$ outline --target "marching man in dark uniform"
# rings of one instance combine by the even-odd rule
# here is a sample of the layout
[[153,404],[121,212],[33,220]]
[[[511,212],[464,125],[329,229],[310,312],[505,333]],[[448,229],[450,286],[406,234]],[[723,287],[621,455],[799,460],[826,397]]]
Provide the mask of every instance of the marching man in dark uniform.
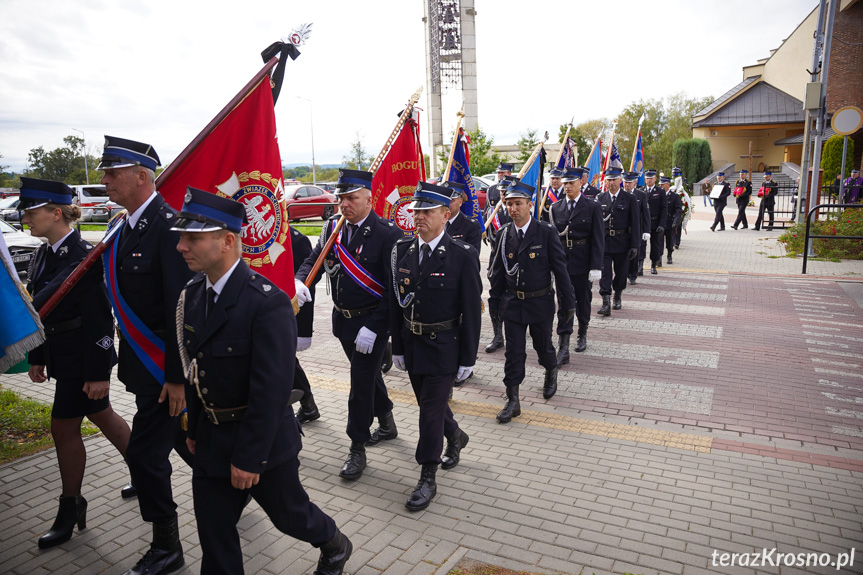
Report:
[[478,255],[481,247],[482,239],[482,229],[479,221],[462,213],[460,209],[463,204],[467,199],[464,190],[464,185],[456,182],[446,182],[443,186],[449,189],[451,198],[449,206],[450,218],[446,223],[445,230],[448,235],[452,238],[461,240],[474,247]]
[[738,214],[733,226],[730,226],[736,230],[742,224],[743,229],[748,229],[748,223],[746,213],[746,209],[750,200],[752,192],[751,182],[747,178],[748,170],[742,169],[738,180],[735,185],[734,193],[738,210]]
[[[300,401],[300,406],[295,415],[300,423],[306,423],[320,419],[320,413],[315,402],[308,378],[297,359],[295,364],[293,388],[302,391],[303,395]],[[311,346],[313,333],[314,311],[314,305],[301,306],[299,313],[295,316],[298,328],[297,351],[304,351]],[[299,268],[312,251],[311,242],[308,237],[289,225],[291,236],[291,245],[295,275]],[[314,284],[309,290],[313,299],[315,294]]]
[[725,222],[723,212],[727,204],[727,200],[731,193],[730,185],[725,180],[725,172],[718,172],[717,185],[721,185],[722,189],[719,196],[714,199],[713,206],[715,210],[715,218],[711,228],[710,226],[711,231],[716,231],[717,224],[719,227],[719,231],[725,231]]
[[551,198],[552,193],[557,200],[563,199],[565,193],[562,178],[565,171],[557,168],[552,168],[549,172],[549,178],[550,184],[549,188],[546,192],[547,196],[542,212],[539,217],[540,221],[550,222],[550,217],[551,207],[555,201]]
[[581,171],[581,191],[582,195],[589,199],[594,200],[601,192],[601,190],[595,187],[589,182],[590,176],[590,169],[586,167],[577,168]]
[[552,340],[552,330],[555,312],[555,302],[552,275],[561,295],[561,307],[571,314],[575,307],[575,299],[566,263],[566,257],[557,232],[551,224],[534,220],[531,215],[534,187],[519,181],[506,192],[505,202],[512,221],[501,229],[492,248],[492,260],[489,272],[490,286],[489,311],[503,319],[506,335],[504,375],[507,403],[497,415],[499,423],[507,423],[520,414],[519,387],[525,377],[526,345],[526,331],[529,329],[534,348],[545,371],[543,397],[549,400],[557,391],[558,364]]
[[[396,438],[398,434],[392,412],[393,405],[388,396],[381,372],[382,361],[389,337],[389,306],[384,294],[388,260],[392,247],[403,235],[399,229],[372,211],[371,192],[372,172],[341,169],[336,192],[340,209],[346,220],[313,283],[319,281],[325,269],[330,278],[333,303],[333,333],[340,341],[351,366],[351,390],[348,402],[347,433],[351,441],[348,457],[339,475],[348,480],[360,479],[366,464],[365,446]],[[296,274],[297,297],[300,304],[313,301],[307,287],[303,284],[341,216],[334,216],[323,227],[319,241]],[[379,421],[379,428],[370,434],[370,428],[376,415]]]
[[497,179],[497,183],[488,188],[486,194],[486,212],[484,215],[486,221],[496,205],[501,201],[507,186],[499,184],[507,176],[511,176],[513,167],[513,163],[501,162],[496,170]]
[[629,280],[630,284],[635,284],[638,276],[643,276],[643,263],[647,254],[647,242],[650,238],[650,215],[648,203],[648,197],[645,191],[641,188],[636,186],[639,176],[638,172],[624,172],[622,177],[625,191],[632,194],[635,198],[639,206],[641,217],[641,224],[642,236],[639,245],[639,254],[635,261],[630,261],[629,272]]
[[656,180],[656,170],[646,170],[645,175],[645,192],[647,196],[650,219],[650,248],[651,274],[655,275],[658,273],[656,269],[661,263],[664,241],[665,224],[667,219],[667,202],[664,189],[655,186]]
[[762,198],[759,209],[759,213],[753,229],[756,231],[760,231],[766,211],[769,217],[769,222],[765,230],[773,230],[775,199],[778,193],[778,184],[772,180],[772,172],[764,171],[764,180],[757,195]]
[[[427,508],[436,493],[436,472],[439,464],[444,469],[451,469],[459,463],[461,449],[468,444],[468,435],[460,429],[448,405],[448,399],[455,377],[465,381],[472,371],[476,360],[480,329],[481,280],[478,254],[472,246],[445,233],[444,228],[449,216],[450,189],[420,181],[411,204],[419,237],[399,240],[392,252],[392,279],[387,288],[391,311],[390,322],[393,344],[393,364],[408,372],[419,408],[419,440],[415,456],[422,469],[419,482],[406,503],[407,510],[417,511]],[[446,452],[441,458],[444,436],[447,440]]]
[[[130,435],[129,425],[112,409],[109,399],[110,373],[116,362],[113,319],[103,280],[103,267],[98,261],[44,319],[45,342],[28,353],[30,380],[41,384],[50,377],[56,380],[51,417],[51,434],[55,442],[62,489],[56,518],[50,530],[38,538],[38,547],[43,550],[69,541],[76,523],[80,530],[86,527],[87,500],[81,495],[86,463],[86,449],[80,432],[84,416],[97,425],[124,458]],[[23,177],[18,208],[22,224],[28,226],[32,236],[46,239],[32,258],[27,290],[32,296],[35,310],[42,308],[93,247],[70,226],[80,218],[80,208],[73,203],[74,191],[62,182]]]
[[189,376],[185,392],[189,409],[188,447],[195,455],[192,484],[195,511],[202,552],[201,571],[202,575],[243,573],[243,561],[237,525],[248,496],[254,497],[278,530],[321,549],[316,575],[340,575],[352,549],[351,543],[337,528],[333,520],[310,501],[299,479],[300,427],[289,405],[292,385],[284,385],[284,378],[293,374],[296,351],[297,326],[289,296],[242,261],[241,229],[247,221],[243,204],[189,186],[184,205],[172,229],[182,232],[177,248],[193,272],[201,272],[190,281],[181,295],[176,318],[176,330]]
[[[503,204],[493,219],[489,219],[494,209],[488,210],[485,217],[486,235],[487,240],[493,245],[498,232],[511,220]],[[493,339],[485,348],[485,353],[492,353],[503,347],[505,343],[503,329],[503,322],[495,310],[489,301],[489,313],[493,330]],[[501,163],[498,169],[498,183],[489,188],[489,192],[494,188],[498,197],[505,196],[506,191],[519,179],[510,175],[511,164]],[[488,268],[490,271],[494,256],[493,249],[489,261]],[[500,169],[509,167],[503,174]]]
[[[605,246],[599,292],[603,299],[603,305],[598,311],[599,315],[609,316],[612,309],[621,310],[622,291],[626,288],[629,262],[637,257],[641,236],[641,213],[635,197],[625,192],[621,193],[621,171],[617,168],[608,168],[604,174],[607,190],[598,196],[597,200],[602,206],[603,218],[605,222]],[[611,301],[612,290],[614,294],[613,306]]]
[[675,191],[670,191],[671,183],[671,179],[665,176],[660,176],[660,185],[666,194],[667,204],[667,213],[665,229],[665,247],[667,254],[667,263],[672,265],[673,261],[672,256],[677,239],[677,229],[682,219],[682,201],[680,195]]
[[[586,334],[590,318],[590,305],[592,297],[592,283],[600,279],[604,248],[604,231],[601,205],[586,198],[580,192],[580,175],[576,168],[568,168],[562,177],[565,194],[551,208],[551,224],[555,226],[565,253],[569,278],[574,289],[575,301],[575,315],[578,321],[577,341],[575,351],[582,352],[586,350]],[[558,292],[557,332],[559,336],[559,342],[557,359],[558,365],[564,365],[570,361],[569,343],[573,328],[572,314],[568,313],[561,300],[561,293]]]
[[99,169],[104,172],[101,181],[109,198],[125,208],[129,214],[118,225],[122,226],[118,237],[106,252],[105,277],[120,335],[118,377],[135,396],[137,409],[126,454],[143,519],[153,523],[153,539],[150,549],[127,575],[153,575],[172,572],[185,564],[179,536],[176,506],[172,496],[170,452],[173,447],[190,466],[193,459],[187,448],[180,417],[185,408],[184,376],[174,331],[176,302],[183,287],[192,274],[175,248],[180,234],[170,230],[176,219],[176,213],[155,190],[155,171],[160,161],[151,145],[107,136]]

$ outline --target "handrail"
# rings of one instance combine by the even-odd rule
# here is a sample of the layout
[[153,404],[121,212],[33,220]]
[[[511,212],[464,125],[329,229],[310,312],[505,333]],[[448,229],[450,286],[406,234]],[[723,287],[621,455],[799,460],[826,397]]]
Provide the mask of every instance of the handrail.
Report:
[[848,236],[826,235],[810,235],[811,217],[819,208],[854,208],[858,209],[863,208],[862,204],[820,204],[813,207],[807,212],[805,229],[802,274],[806,275],[808,256],[809,239],[863,239],[863,236]]

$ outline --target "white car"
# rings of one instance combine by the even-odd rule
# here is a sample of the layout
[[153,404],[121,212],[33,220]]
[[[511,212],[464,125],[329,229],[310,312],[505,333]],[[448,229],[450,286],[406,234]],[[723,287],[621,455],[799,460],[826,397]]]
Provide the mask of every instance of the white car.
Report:
[[27,281],[27,273],[30,262],[36,250],[43,243],[40,239],[32,237],[30,234],[20,231],[3,221],[0,221],[0,230],[3,234],[3,238],[7,246],[19,277],[23,281]]
[[77,193],[77,199],[76,203],[80,206],[82,213],[81,221],[93,221],[93,208],[98,205],[103,204],[109,201],[105,186],[98,184],[92,185],[75,185],[69,186]]

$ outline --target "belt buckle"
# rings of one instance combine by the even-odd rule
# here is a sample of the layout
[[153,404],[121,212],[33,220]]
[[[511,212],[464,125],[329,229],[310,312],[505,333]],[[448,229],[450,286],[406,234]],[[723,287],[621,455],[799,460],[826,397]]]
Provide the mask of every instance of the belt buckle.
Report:
[[516,290],[516,297],[521,300],[524,300],[525,298],[525,292],[523,291]]
[[609,235],[612,237],[614,237],[616,235],[616,231],[614,229],[610,229],[609,231]]
[[410,322],[410,330],[412,334],[417,335],[422,335],[422,324],[418,322]]
[[349,310],[342,310],[342,313],[345,318],[350,319],[352,318],[351,311]]
[[573,239],[567,238],[566,242],[566,246],[570,248],[572,248],[574,245]]

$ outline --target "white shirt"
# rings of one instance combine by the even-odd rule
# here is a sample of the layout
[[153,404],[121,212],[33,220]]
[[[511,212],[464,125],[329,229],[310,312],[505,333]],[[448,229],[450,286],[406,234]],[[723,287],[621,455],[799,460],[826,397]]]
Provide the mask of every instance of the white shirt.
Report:
[[220,294],[232,274],[240,262],[239,257],[227,272],[226,272],[214,283],[210,282],[209,276],[206,276],[206,285],[207,289],[212,287],[215,293],[214,302],[218,300]]
[[127,222],[131,229],[132,228],[136,227],[138,221],[150,203],[154,200],[157,194],[154,190],[148,199],[133,213],[129,216]]
[[526,232],[531,222],[532,218],[528,218],[527,223],[522,227],[517,227],[516,225],[516,230],[518,231],[522,231],[522,235],[526,235]]
[[74,230],[70,228],[70,231],[54,244],[50,244],[49,246],[53,251],[55,254],[59,248],[65,240],[66,239],[71,235]]

